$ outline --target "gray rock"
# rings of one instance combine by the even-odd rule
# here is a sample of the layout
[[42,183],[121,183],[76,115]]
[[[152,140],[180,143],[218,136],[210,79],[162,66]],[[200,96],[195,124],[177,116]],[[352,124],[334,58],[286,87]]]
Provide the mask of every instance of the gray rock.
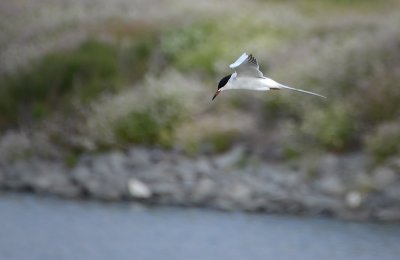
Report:
[[105,158],[106,162],[111,173],[121,174],[125,174],[126,172],[125,168],[127,163],[127,158],[123,153],[118,151],[116,151],[109,153]]
[[128,163],[133,166],[136,167],[144,167],[148,166],[152,163],[151,160],[151,156],[149,151],[143,148],[131,148],[128,153]]
[[340,156],[332,154],[324,155],[319,162],[317,169],[318,174],[323,177],[328,176],[339,176],[344,183],[348,183],[352,181],[354,174],[360,172],[364,172],[370,163],[371,159],[367,156],[363,154],[359,153],[355,153],[353,154],[349,154]]
[[207,175],[211,174],[214,170],[209,160],[208,160],[204,158],[197,159],[194,163],[195,170],[200,173]]
[[274,169],[269,171],[268,177],[269,181],[276,183],[288,188],[293,187],[295,187],[300,183],[301,179],[299,174],[282,170],[283,171],[279,171],[279,169]]
[[213,180],[207,177],[203,178],[201,178],[193,188],[191,191],[191,196],[190,194],[191,199],[195,204],[204,203],[216,196],[216,188],[217,190],[216,184]]
[[244,147],[240,146],[236,146],[230,151],[222,155],[216,156],[214,160],[214,162],[217,168],[227,169],[231,168],[243,157],[244,151]]
[[54,194],[66,197],[76,197],[80,195],[80,189],[73,184],[63,165],[60,163],[47,161],[36,159],[32,159],[28,161],[18,161],[4,168],[2,172],[5,173],[4,177],[3,186],[15,189],[30,189],[38,193],[50,194]]
[[375,217],[381,220],[388,221],[398,221],[400,218],[400,208],[396,207],[398,208],[388,208],[378,209],[376,213],[375,212]]
[[76,182],[93,197],[108,200],[115,200],[123,197],[128,194],[128,188],[127,183],[128,179],[126,171],[121,164],[124,162],[123,158],[118,154],[113,154],[110,156],[101,156],[93,161],[92,167],[90,167],[79,165],[71,171],[71,175]]
[[30,180],[30,184],[36,192],[54,194],[66,197],[77,197],[80,193],[80,189],[73,184],[65,168],[61,163],[49,162],[44,162],[36,160],[33,167],[36,173],[33,179]]
[[400,157],[393,157],[395,158],[391,158],[387,164],[387,166],[394,170],[397,175],[400,175]]
[[393,183],[384,187],[386,188],[380,192],[384,193],[386,197],[392,199],[392,200],[396,200],[398,203],[399,209],[400,207],[400,182],[395,182]]
[[305,208],[313,210],[329,209],[333,212],[341,210],[344,206],[344,203],[340,200],[336,198],[333,198],[329,196],[321,194],[316,194],[310,191],[309,191],[305,193],[299,193],[295,196],[299,202],[300,202],[305,205]]
[[316,190],[320,191],[322,193],[329,195],[338,196],[342,196],[345,194],[346,190],[345,186],[341,180],[339,179],[337,175],[332,175],[330,176],[326,176],[322,178],[319,178],[313,182],[313,186],[314,186]]
[[[130,198],[162,204],[211,206],[227,210],[265,210],[269,212],[280,212],[301,213],[305,211],[317,214],[329,212],[343,217],[358,219],[372,217],[388,220],[397,219],[400,206],[400,182],[393,163],[377,169],[371,174],[367,174],[364,167],[368,160],[358,155],[337,156],[333,155],[324,156],[322,161],[318,164],[316,177],[311,180],[304,173],[290,170],[283,165],[273,165],[261,162],[254,165],[248,164],[237,168],[237,163],[242,157],[244,151],[240,146],[227,153],[210,159],[204,157],[192,159],[176,153],[159,150],[147,150],[143,148],[130,149],[126,154],[118,151],[95,155],[83,155],[73,169],[64,167],[63,161],[55,159],[51,161],[38,158],[17,161],[8,164],[0,163],[0,187],[16,189],[28,189],[40,193],[49,193],[67,197],[76,197],[86,194],[93,198],[105,200],[119,200],[125,198]],[[359,192],[362,187],[379,187],[369,191]],[[353,192],[346,193],[349,189]]]
[[21,131],[8,131],[1,136],[0,141],[0,162],[7,163],[11,160],[18,158],[23,158],[25,153],[31,149],[31,141],[29,137],[25,133]]
[[374,184],[374,186],[381,189],[388,185],[392,184],[393,183],[397,180],[399,179],[399,177],[395,172],[394,170],[388,167],[377,167],[372,174],[372,180]]
[[231,209],[244,208],[250,204],[253,192],[249,187],[249,186],[242,182],[238,181],[233,181],[231,182],[225,183],[221,188],[220,194],[220,198],[222,198],[226,200],[225,206],[224,204],[225,209]]

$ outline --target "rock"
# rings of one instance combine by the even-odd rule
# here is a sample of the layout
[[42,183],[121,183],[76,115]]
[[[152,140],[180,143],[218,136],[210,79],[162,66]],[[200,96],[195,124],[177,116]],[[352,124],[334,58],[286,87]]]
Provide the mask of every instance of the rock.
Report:
[[329,154],[324,156],[319,160],[319,168],[318,172],[323,174],[324,175],[337,175],[340,171],[341,173],[340,164],[341,166],[340,160],[338,156],[333,154]]
[[[130,198],[162,204],[211,206],[227,210],[240,210],[296,213],[329,214],[356,219],[375,218],[390,220],[398,218],[398,209],[400,209],[400,180],[393,163],[385,165],[368,174],[364,167],[367,160],[361,156],[349,155],[344,156],[332,155],[326,156],[318,166],[315,178],[307,179],[303,173],[291,170],[283,165],[266,163],[248,164],[237,167],[237,162],[241,160],[244,152],[243,148],[237,147],[229,152],[211,159],[204,157],[195,159],[186,157],[181,154],[157,149],[133,148],[126,153],[113,151],[102,154],[85,154],[79,158],[75,167],[71,169],[66,167],[61,159],[44,160],[37,157],[5,164],[0,162],[0,187],[15,189],[23,189],[41,193],[55,194],[66,197],[74,197],[86,195],[92,198],[107,200],[116,200]],[[350,186],[353,190],[346,193]]]
[[249,186],[242,182],[237,181],[235,182],[228,184],[230,185],[225,184],[222,190],[221,196],[228,202],[228,208],[235,209],[240,208],[244,208],[250,204],[252,195],[252,191],[249,187]]
[[19,189],[25,186],[25,184],[22,177],[26,176],[31,177],[31,175],[26,171],[29,171],[29,167],[26,167],[26,162],[20,161],[19,161],[2,166],[1,170],[4,182],[3,181],[3,186],[10,189]]
[[394,170],[397,175],[400,176],[400,157],[393,157],[395,158],[391,158],[387,164],[388,166],[389,167]]
[[300,174],[278,167],[264,164],[264,165],[260,166],[262,174],[263,175],[267,178],[269,182],[272,182],[281,185],[285,187],[294,187],[298,185],[301,180],[301,178]]
[[191,192],[191,198],[194,203],[203,203],[210,199],[216,195],[216,183],[211,179],[207,177],[203,178],[201,178],[193,188]]
[[346,190],[344,185],[340,179],[335,175],[330,175],[332,176],[325,176],[316,180],[313,184],[317,190],[325,194],[330,195],[337,196],[343,196]]
[[175,182],[179,178],[174,168],[170,163],[164,162],[159,162],[161,163],[153,164],[148,167],[135,171],[135,176],[139,177],[142,180],[149,185],[153,183],[166,183]]
[[70,179],[69,175],[64,167],[62,163],[48,162],[43,162],[36,159],[34,166],[36,175],[30,184],[36,192],[60,195],[60,196],[73,198],[79,196],[81,192],[80,188],[73,184]]
[[319,163],[318,168],[318,172],[319,176],[339,176],[345,184],[346,183],[352,181],[353,175],[359,172],[364,172],[367,167],[370,163],[371,159],[367,156],[363,154],[359,153],[350,153],[352,154],[340,155],[342,156],[332,154],[326,155],[322,157]]
[[356,191],[352,191],[348,193],[347,192],[345,199],[347,206],[351,208],[359,208],[361,205],[363,201],[363,197],[362,194]]
[[14,189],[28,189],[38,193],[51,194],[59,195],[65,197],[77,197],[81,194],[80,188],[73,184],[62,163],[42,160],[33,158],[33,159],[25,161],[18,161],[5,168],[3,168],[4,176],[3,186]]
[[381,220],[388,221],[396,221],[400,220],[400,208],[382,208],[384,209],[380,209],[376,212],[375,217]]
[[207,175],[212,173],[214,170],[209,160],[208,160],[204,158],[197,159],[194,163],[195,170],[200,173],[205,174]]
[[316,194],[309,190],[310,191],[300,193],[295,196],[297,200],[298,201],[302,203],[307,209],[312,211],[314,210],[318,211],[325,210],[329,210],[333,212],[337,212],[343,208],[343,202],[337,198],[333,198],[330,196],[325,195],[321,194]]
[[152,195],[152,193],[149,187],[144,183],[139,180],[135,179],[130,179],[128,182],[128,189],[131,196],[135,198],[142,199],[147,199],[151,197]]
[[[127,157],[122,153],[118,151],[113,151],[105,156],[104,161],[105,159],[106,163],[102,166],[109,169],[105,170],[110,172],[108,173],[110,174],[116,174],[120,175],[126,173],[125,167],[127,162]],[[98,158],[101,159],[103,158]]]
[[31,149],[31,141],[29,137],[25,133],[18,131],[8,131],[1,136],[0,141],[0,162],[8,163],[11,160],[18,158],[23,158],[25,153]]
[[128,163],[135,167],[143,167],[148,166],[152,163],[151,160],[151,156],[149,151],[143,148],[131,148],[128,153]]
[[117,153],[115,153],[108,156],[102,155],[93,160],[93,164],[92,167],[81,165],[79,165],[72,170],[70,174],[77,183],[92,196],[96,198],[108,200],[115,200],[123,197],[123,196],[128,194],[128,189],[126,184],[128,179],[127,172],[123,165],[124,161],[123,156]]
[[374,170],[372,180],[374,184],[375,187],[379,188],[383,188],[388,185],[394,183],[398,178],[398,177],[393,169],[386,167],[378,167],[378,168]]
[[166,153],[163,150],[159,149],[154,149],[150,150],[150,157],[153,163],[156,163],[161,161],[166,157]]
[[228,169],[233,167],[242,157],[244,153],[244,147],[240,146],[236,146],[235,148],[228,152],[222,155],[216,156],[214,162],[217,168]]
[[386,197],[391,199],[392,200],[396,200],[399,204],[398,204],[400,209],[400,183],[400,182],[395,182],[391,184],[386,186],[382,192],[384,193]]

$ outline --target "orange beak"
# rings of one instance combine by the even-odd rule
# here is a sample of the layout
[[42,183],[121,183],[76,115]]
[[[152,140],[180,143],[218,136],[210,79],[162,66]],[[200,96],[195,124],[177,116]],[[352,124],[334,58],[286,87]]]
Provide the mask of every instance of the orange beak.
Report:
[[213,100],[218,96],[221,91],[219,90],[217,90],[214,95],[212,99]]

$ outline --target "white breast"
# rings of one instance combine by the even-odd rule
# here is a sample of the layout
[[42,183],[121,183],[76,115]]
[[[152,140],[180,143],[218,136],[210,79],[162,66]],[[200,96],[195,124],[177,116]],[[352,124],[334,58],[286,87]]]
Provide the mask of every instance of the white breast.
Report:
[[226,89],[246,89],[251,90],[266,91],[279,86],[278,83],[268,78],[264,78],[242,77],[236,77],[229,81],[225,88]]

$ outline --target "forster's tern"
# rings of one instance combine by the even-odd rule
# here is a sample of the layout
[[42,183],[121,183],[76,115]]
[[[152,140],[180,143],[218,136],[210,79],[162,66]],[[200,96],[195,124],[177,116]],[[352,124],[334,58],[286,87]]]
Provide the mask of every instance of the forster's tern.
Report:
[[230,68],[234,69],[235,72],[221,79],[218,85],[218,88],[212,99],[213,101],[223,90],[239,89],[243,89],[263,91],[274,90],[287,89],[303,93],[320,97],[325,98],[324,96],[311,92],[294,88],[287,86],[281,84],[269,78],[265,77],[261,71],[259,70],[259,66],[255,58],[250,54],[243,53],[235,62],[230,65]]

